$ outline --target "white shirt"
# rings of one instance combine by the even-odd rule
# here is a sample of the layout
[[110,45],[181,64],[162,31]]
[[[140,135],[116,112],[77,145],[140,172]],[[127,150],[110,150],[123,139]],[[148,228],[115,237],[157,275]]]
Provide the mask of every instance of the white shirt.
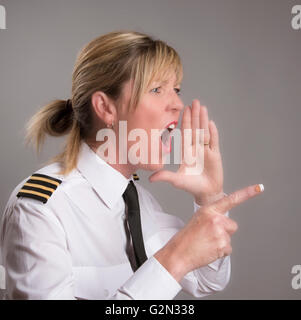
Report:
[[[63,181],[45,203],[26,197],[15,197],[29,177],[23,180],[12,193],[5,209],[0,226],[0,263],[5,266],[7,299],[173,299],[182,289],[195,297],[202,297],[217,291],[223,290],[230,278],[230,257],[228,256],[188,273],[179,283],[173,277],[153,256],[185,223],[178,217],[164,213],[156,200],[145,188],[135,181],[140,205],[142,230],[145,248],[148,259],[137,271],[133,273],[126,251],[127,236],[124,228],[125,206],[122,196],[130,180],[109,165],[93,152],[86,143],[82,143],[76,170],[65,176],[59,175],[59,163],[54,163],[43,168],[35,173],[45,174]],[[194,202],[194,210],[200,207]]]

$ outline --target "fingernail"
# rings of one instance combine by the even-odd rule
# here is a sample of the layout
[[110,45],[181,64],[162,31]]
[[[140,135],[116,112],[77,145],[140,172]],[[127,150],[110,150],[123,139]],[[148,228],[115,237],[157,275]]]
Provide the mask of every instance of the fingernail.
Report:
[[257,186],[256,184],[255,191],[259,193],[259,192],[263,192],[264,190],[264,185],[262,184],[258,184]]

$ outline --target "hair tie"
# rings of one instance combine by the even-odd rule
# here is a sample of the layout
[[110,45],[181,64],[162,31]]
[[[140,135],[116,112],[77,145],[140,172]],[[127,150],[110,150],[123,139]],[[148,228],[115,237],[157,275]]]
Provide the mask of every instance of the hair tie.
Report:
[[69,100],[66,100],[66,107],[68,110],[73,111],[72,103],[71,99],[67,99]]

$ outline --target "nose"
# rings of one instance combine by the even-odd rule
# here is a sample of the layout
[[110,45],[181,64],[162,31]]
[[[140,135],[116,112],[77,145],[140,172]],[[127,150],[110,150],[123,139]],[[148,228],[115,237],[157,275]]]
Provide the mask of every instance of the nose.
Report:
[[180,112],[184,107],[184,104],[179,96],[176,94],[175,98],[172,99],[170,104],[170,108],[172,111],[176,111]]

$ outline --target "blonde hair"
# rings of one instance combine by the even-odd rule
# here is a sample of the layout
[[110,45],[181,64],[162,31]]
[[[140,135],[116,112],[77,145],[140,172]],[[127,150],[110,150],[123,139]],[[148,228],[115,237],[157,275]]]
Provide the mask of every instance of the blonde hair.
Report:
[[156,40],[145,34],[133,31],[114,31],[101,36],[93,40],[83,48],[77,57],[72,76],[72,94],[71,98],[72,106],[65,100],[55,100],[40,109],[29,121],[27,125],[26,141],[35,143],[38,153],[47,135],[54,136],[68,135],[63,152],[51,160],[58,161],[62,164],[62,173],[67,174],[75,167],[82,139],[88,136],[92,126],[92,114],[91,97],[94,92],[101,91],[116,102],[121,96],[123,86],[126,81],[133,79],[133,89],[128,108],[129,112],[135,110],[142,95],[154,80],[166,80],[171,71],[175,72],[177,84],[181,82],[183,77],[183,71],[180,58],[176,51],[161,40]]

